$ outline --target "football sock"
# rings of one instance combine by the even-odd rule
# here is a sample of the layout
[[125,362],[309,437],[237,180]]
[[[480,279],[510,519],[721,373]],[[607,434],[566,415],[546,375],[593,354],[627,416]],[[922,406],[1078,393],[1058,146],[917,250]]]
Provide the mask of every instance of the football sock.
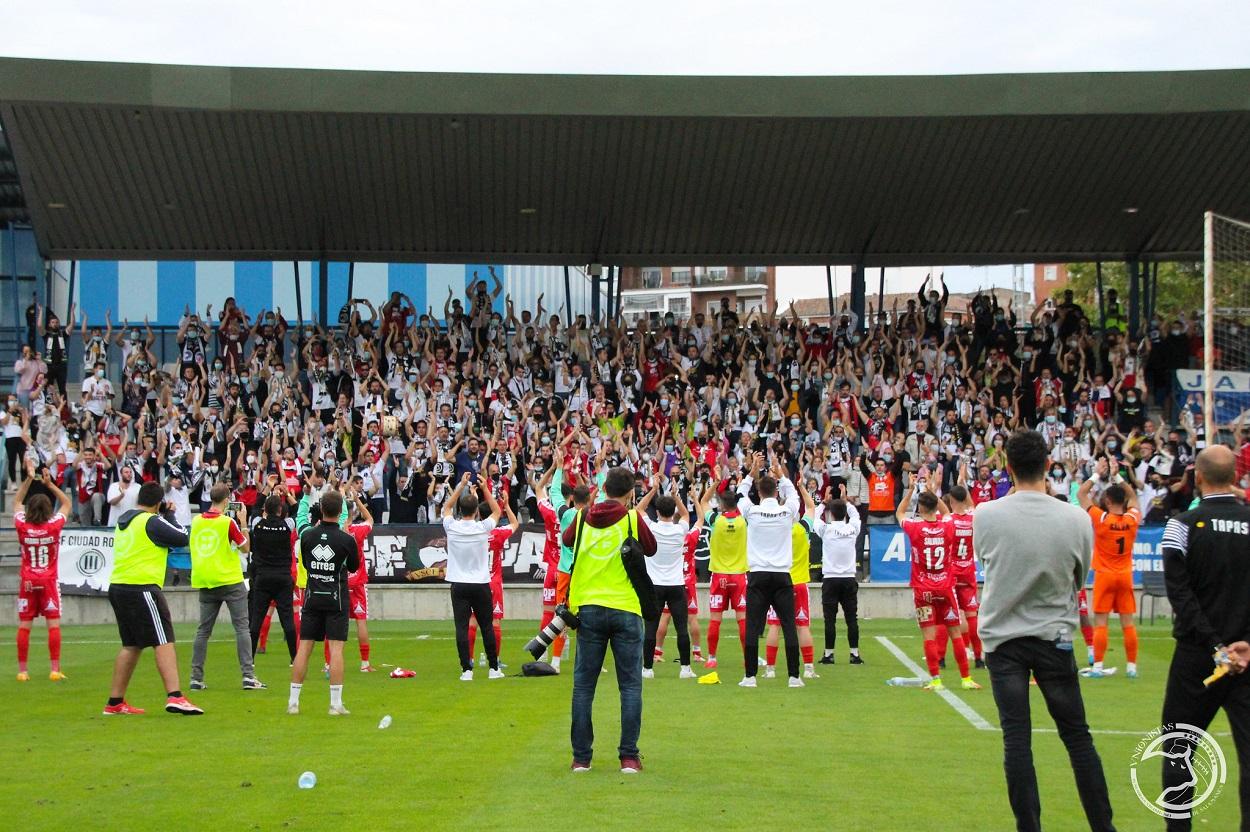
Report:
[[476,634],[477,632],[475,623],[471,622],[468,629],[468,649],[470,661],[472,661],[475,654],[475,648]]
[[967,638],[973,651],[975,658],[981,659],[983,655],[982,643],[978,633],[976,616],[969,616],[967,619],[968,631]]
[[116,706],[121,704],[125,700],[121,697],[110,697],[107,702],[107,705],[112,706]]
[[855,656],[859,656],[859,650],[857,647],[853,647],[851,648],[850,649],[850,655]]
[[338,708],[342,708],[342,695],[343,685],[330,685],[330,703],[331,707]]
[[803,663],[809,665],[813,663],[814,659],[814,646],[801,646],[801,654]]
[[737,620],[740,643],[743,650],[745,653],[746,635],[746,622],[744,617]]
[[1088,625],[1081,626],[1082,635],[1087,647],[1093,647],[1094,643],[1094,631],[1092,626],[1087,624]]
[[502,651],[502,632],[501,625],[497,622],[493,624],[493,628],[496,640],[496,655],[498,656]]
[[770,667],[775,666],[778,652],[778,645],[766,645],[765,651],[766,655],[766,664]]
[[969,674],[969,662],[967,652],[962,637],[955,635],[952,641],[952,645],[961,678],[968,678]]
[[1137,659],[1138,649],[1138,639],[1137,628],[1134,626],[1126,626],[1123,631],[1126,657],[1128,663],[1135,664]]
[[167,693],[167,698],[172,699],[181,698],[182,694],[181,690],[175,690]]
[[59,672],[60,666],[61,642],[61,631],[60,627],[49,628],[48,635],[48,645],[51,668],[52,672]]
[[713,620],[709,622],[707,634],[708,656],[715,656],[717,652],[721,625],[721,621],[717,620]]
[[324,656],[325,664],[328,665],[330,664],[330,659],[329,640],[323,642],[324,650]]
[[[833,656],[834,650],[826,648],[823,652],[823,656],[826,657]],[[856,652],[853,648],[852,650],[852,655]]]
[[27,672],[30,635],[31,631],[29,629],[19,628],[17,632],[17,652],[19,672]]
[[1107,650],[1108,642],[1108,626],[1099,626],[1094,628],[1094,656],[1096,665],[1101,665],[1104,659]]
[[291,705],[298,706],[299,704],[302,687],[302,683],[296,683],[292,682],[290,685],[290,690],[288,704]]
[[549,610],[543,610],[540,622],[540,631],[546,628],[551,622],[554,616],[554,612]]
[[370,655],[370,643],[361,643],[359,646],[360,657],[363,664],[368,664]]
[[940,669],[938,663],[938,649],[936,640],[932,639],[924,639],[924,650],[926,662],[929,672],[932,677],[938,677],[940,674]]
[[266,615],[262,620],[259,633],[258,642],[258,648],[262,649],[266,648],[269,631],[271,623],[271,616]]
[[937,647],[939,660],[945,660],[947,653],[947,648],[948,632],[944,629],[939,629],[936,635],[935,642]]
[[563,633],[555,639],[552,644],[552,652],[554,657],[562,657],[566,642],[567,642],[567,636]]

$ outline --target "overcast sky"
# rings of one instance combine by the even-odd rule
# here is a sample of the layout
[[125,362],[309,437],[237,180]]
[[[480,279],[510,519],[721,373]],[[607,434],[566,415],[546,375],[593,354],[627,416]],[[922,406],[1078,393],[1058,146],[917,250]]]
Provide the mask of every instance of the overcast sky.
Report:
[[[177,0],[173,2],[135,2],[131,0],[12,0],[0,4],[0,56],[168,63],[422,71],[758,75],[935,74],[1233,68],[1250,66],[1250,1],[1053,0],[1043,3],[942,2],[887,2],[864,3],[720,0],[716,2],[637,0],[628,3],[543,1],[537,2],[348,2],[321,0]],[[784,302],[795,296],[823,295],[823,270],[782,269],[777,292]],[[1011,267],[945,270],[953,291],[1010,283]],[[925,270],[891,271],[887,291],[914,291]]]
[[549,0],[538,2],[348,2],[320,0],[181,0],[157,2],[126,0],[11,0],[0,5],[0,55],[172,63],[445,71],[664,74],[933,74],[1039,71],[1177,69],[1243,67],[1250,63],[1250,4],[1244,0],[1173,2],[1158,0],[1050,0],[1046,2],[888,2],[861,3],[721,0],[714,2],[635,0],[628,3]]

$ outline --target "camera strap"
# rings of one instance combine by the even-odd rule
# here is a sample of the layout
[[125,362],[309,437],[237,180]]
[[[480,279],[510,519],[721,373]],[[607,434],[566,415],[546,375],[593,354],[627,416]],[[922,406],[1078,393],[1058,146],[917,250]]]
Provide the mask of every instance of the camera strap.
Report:
[[575,543],[573,549],[573,555],[569,568],[570,580],[574,570],[580,545],[582,534],[582,530],[585,524],[585,510],[578,510],[577,529],[575,536]]

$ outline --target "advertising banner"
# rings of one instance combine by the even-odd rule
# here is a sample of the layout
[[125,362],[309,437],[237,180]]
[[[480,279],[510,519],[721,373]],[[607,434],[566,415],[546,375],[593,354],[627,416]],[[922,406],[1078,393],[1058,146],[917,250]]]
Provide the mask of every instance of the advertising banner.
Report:
[[[869,536],[871,567],[870,576],[873,583],[888,583],[906,584],[910,582],[911,559],[911,547],[900,526],[892,525],[869,525]],[[1141,526],[1133,548],[1134,584],[1140,584],[1142,572],[1163,570],[1161,544],[1163,526]],[[984,578],[978,565],[978,580]]]

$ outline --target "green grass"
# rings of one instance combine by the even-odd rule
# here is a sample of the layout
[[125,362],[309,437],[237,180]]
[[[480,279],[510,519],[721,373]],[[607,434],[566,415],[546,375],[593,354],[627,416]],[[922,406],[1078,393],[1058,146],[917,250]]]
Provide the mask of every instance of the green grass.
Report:
[[[666,663],[644,687],[643,775],[627,779],[614,766],[619,713],[613,676],[604,676],[596,706],[596,767],[587,775],[571,775],[568,738],[571,674],[556,678],[458,682],[454,643],[447,622],[372,622],[374,663],[414,668],[418,678],[405,680],[355,673],[355,644],[348,644],[347,719],[329,718],[327,682],[315,672],[305,685],[302,716],[286,716],[287,660],[281,643],[258,659],[258,675],[271,686],[268,691],[240,691],[228,622],[220,622],[207,665],[210,690],[192,695],[207,716],[190,719],[163,714],[161,687],[149,654],[137,670],[128,699],[149,714],[132,718],[101,717],[116,641],[111,627],[67,628],[63,660],[69,682],[48,683],[44,634],[38,622],[31,648],[33,681],[16,683],[12,627],[2,628],[0,750],[8,772],[0,782],[0,805],[21,828],[114,829],[512,829],[523,828],[733,829],[780,825],[788,829],[1011,829],[998,732],[977,730],[940,697],[915,689],[886,687],[886,677],[909,674],[874,637],[886,636],[920,662],[920,642],[910,622],[877,620],[863,623],[865,666],[845,665],[845,651],[804,690],[789,690],[783,680],[765,681],[754,692],[737,688],[740,656],[733,633],[721,653],[722,686],[678,682],[676,664]],[[1142,628],[1142,677],[1082,683],[1093,729],[1143,732],[1157,725],[1171,643],[1163,625]],[[1085,829],[1064,750],[1054,733],[1036,733],[1034,747],[1047,830]],[[1159,829],[1162,822],[1138,803],[1127,775],[1136,735],[1100,734],[1095,737],[1109,781],[1118,829]],[[1235,757],[1222,715],[1214,725],[1233,768],[1223,795],[1202,818],[1209,829],[1235,828],[1237,815]],[[505,622],[505,659],[518,671],[522,644],[533,632],[532,622]],[[987,690],[955,693],[993,724],[998,722]],[[178,626],[180,668],[186,686],[193,626]],[[304,769],[318,774],[314,791],[298,791],[295,781]],[[1035,691],[1035,726],[1053,728]],[[392,728],[377,730],[383,714],[393,715]],[[1123,664],[1117,645],[1107,663]]]

